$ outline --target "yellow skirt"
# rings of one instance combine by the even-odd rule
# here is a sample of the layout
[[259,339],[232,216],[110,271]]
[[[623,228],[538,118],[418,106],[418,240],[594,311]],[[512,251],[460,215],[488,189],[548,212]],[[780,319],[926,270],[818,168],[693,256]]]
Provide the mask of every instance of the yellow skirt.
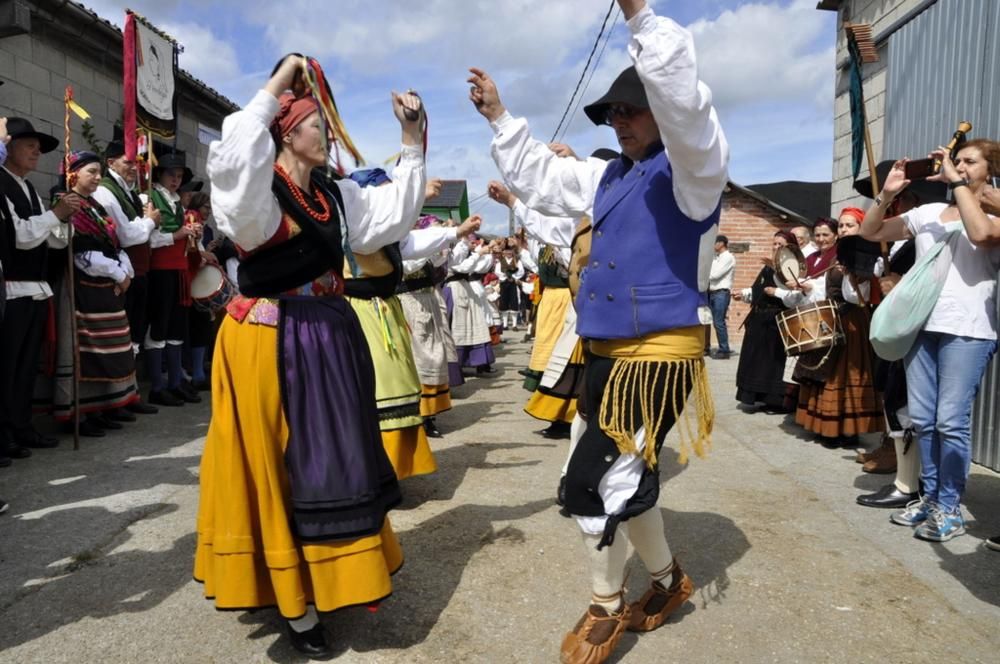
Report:
[[421,395],[420,414],[424,417],[433,417],[452,408],[449,382],[438,385],[433,385],[421,384]]
[[403,480],[408,477],[433,473],[437,470],[436,462],[430,447],[423,425],[388,431],[381,431],[383,446],[399,480]]
[[553,395],[535,391],[529,399],[524,409],[526,413],[537,419],[550,422],[557,422],[572,423],[577,410],[577,398],[561,398]]
[[288,426],[283,413],[278,375],[278,330],[271,326],[237,322],[227,315],[220,329],[212,366],[213,414],[202,457],[194,578],[204,584],[204,593],[220,610],[276,606],[283,617],[296,618],[304,614],[309,603],[321,611],[330,611],[347,606],[372,603],[391,594],[391,575],[403,564],[402,550],[387,518],[379,534],[351,540],[311,543],[298,542],[289,527],[290,489],[283,457],[288,438]]
[[558,288],[548,287],[543,290],[540,304],[538,305],[534,343],[528,367],[531,371],[544,372],[548,364],[551,355],[563,331],[563,325],[567,310],[572,306],[572,297],[568,288]]

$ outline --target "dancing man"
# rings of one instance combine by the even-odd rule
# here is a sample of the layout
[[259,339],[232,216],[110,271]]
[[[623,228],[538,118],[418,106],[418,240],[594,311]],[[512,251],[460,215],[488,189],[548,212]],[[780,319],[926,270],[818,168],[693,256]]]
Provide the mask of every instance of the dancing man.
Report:
[[[632,35],[629,49],[634,65],[621,73],[604,97],[584,109],[594,124],[613,126],[623,155],[611,161],[562,159],[530,135],[526,120],[512,117],[502,105],[495,82],[482,70],[472,69],[470,100],[495,131],[491,152],[505,182],[526,206],[552,216],[580,216],[593,207],[593,235],[590,256],[576,300],[579,336],[589,340],[592,357],[585,380],[589,423],[569,461],[565,505],[582,529],[592,571],[593,599],[583,617],[561,643],[563,663],[600,663],[609,656],[626,628],[642,632],[657,628],[692,592],[692,583],[676,563],[665,538],[661,512],[656,506],[659,490],[657,456],[667,433],[680,416],[692,391],[697,422],[693,441],[688,423],[681,421],[681,462],[691,441],[697,454],[705,450],[714,416],[703,358],[703,327],[711,321],[706,298],[722,192],[727,180],[728,146],[712,105],[710,90],[698,80],[692,36],[672,20],[656,16],[644,0],[618,0]],[[623,588],[627,543],[630,539],[653,578],[651,586],[637,604],[625,605]]]

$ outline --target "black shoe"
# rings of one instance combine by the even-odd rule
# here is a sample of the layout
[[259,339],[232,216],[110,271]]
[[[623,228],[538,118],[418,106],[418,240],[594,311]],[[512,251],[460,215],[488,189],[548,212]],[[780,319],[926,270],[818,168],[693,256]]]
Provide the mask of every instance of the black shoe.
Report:
[[561,421],[557,421],[550,424],[550,426],[540,432],[543,437],[557,440],[570,438],[570,425]]
[[995,551],[1000,551],[1000,535],[991,537],[984,540],[984,546],[989,549]]
[[106,430],[119,430],[123,429],[123,425],[120,423],[109,418],[103,413],[98,413],[89,416],[87,420]]
[[179,387],[168,391],[176,397],[187,403],[199,403],[202,401],[197,392],[183,385]]
[[207,379],[204,380],[192,381],[189,386],[192,389],[197,392],[211,391],[211,382]]
[[41,449],[50,448],[54,448],[58,446],[59,440],[55,438],[44,436],[36,431],[32,431],[24,436],[15,436],[15,443],[23,447]]
[[856,496],[856,502],[863,506],[878,508],[904,508],[909,503],[919,498],[919,493],[905,493],[901,491],[893,484],[889,484],[884,486],[875,493]]
[[849,448],[858,446],[858,439],[856,436],[846,437],[834,437],[818,436],[817,440],[825,449],[838,449]]
[[426,418],[423,423],[424,429],[427,436],[433,438],[442,438],[443,436],[439,429],[437,428],[433,418]]
[[12,441],[7,441],[0,449],[0,455],[12,459],[20,459],[29,458],[32,454],[31,450]]
[[297,632],[288,624],[288,633],[291,644],[296,650],[310,657],[317,658],[324,658],[332,655],[333,651],[325,629],[321,622],[312,628],[303,632]]
[[158,408],[150,405],[140,400],[126,406],[126,410],[138,414],[155,414],[159,412]]
[[476,373],[479,375],[489,375],[497,373],[497,370],[493,368],[488,364],[484,364],[486,365],[481,365],[476,368]]
[[717,360],[728,360],[731,356],[731,352],[718,351],[711,354],[711,358]]
[[[106,436],[105,429],[97,422],[90,418],[86,418],[79,423],[79,435],[86,437],[102,437]],[[72,422],[69,428],[70,433],[72,433]]]
[[9,508],[9,504],[2,500],[0,500],[0,514],[7,512]]
[[11,458],[4,453],[0,453],[0,468],[10,466],[13,462]]
[[120,408],[107,412],[105,415],[106,418],[115,422],[125,422],[130,423],[136,421],[136,416],[124,408]]
[[150,392],[148,400],[149,404],[155,404],[168,407],[178,407],[184,405],[184,400],[176,396],[169,390],[164,390],[160,391],[154,391]]

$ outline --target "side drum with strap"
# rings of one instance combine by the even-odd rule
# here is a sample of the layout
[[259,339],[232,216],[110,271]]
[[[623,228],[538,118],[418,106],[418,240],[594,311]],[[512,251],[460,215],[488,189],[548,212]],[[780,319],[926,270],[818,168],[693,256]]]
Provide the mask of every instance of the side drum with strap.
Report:
[[778,327],[787,355],[796,356],[813,350],[830,348],[843,344],[845,339],[842,330],[836,305],[830,301],[825,300],[813,303],[808,303],[782,312],[777,316]]

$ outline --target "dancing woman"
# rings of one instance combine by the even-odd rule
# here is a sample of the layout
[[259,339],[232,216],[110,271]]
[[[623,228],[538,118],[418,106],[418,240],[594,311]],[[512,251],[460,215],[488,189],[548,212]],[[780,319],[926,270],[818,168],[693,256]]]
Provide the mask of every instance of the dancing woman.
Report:
[[372,360],[355,312],[343,297],[342,223],[355,250],[370,252],[405,237],[424,200],[425,176],[420,122],[407,120],[404,110],[420,108],[415,95],[392,95],[393,111],[402,128],[402,152],[389,186],[362,189],[349,179],[332,183],[317,170],[329,160],[316,101],[286,92],[298,82],[304,59],[289,55],[247,107],[224,119],[221,139],[211,144],[207,170],[212,182],[212,207],[218,227],[244,254],[240,267],[240,296],[232,302],[220,330],[212,370],[213,413],[201,467],[201,494],[194,576],[219,609],[275,606],[288,623],[292,646],[311,656],[329,655],[331,646],[315,612],[380,601],[391,592],[390,575],[402,565],[402,552],[385,514],[400,501],[398,484],[379,437]]

